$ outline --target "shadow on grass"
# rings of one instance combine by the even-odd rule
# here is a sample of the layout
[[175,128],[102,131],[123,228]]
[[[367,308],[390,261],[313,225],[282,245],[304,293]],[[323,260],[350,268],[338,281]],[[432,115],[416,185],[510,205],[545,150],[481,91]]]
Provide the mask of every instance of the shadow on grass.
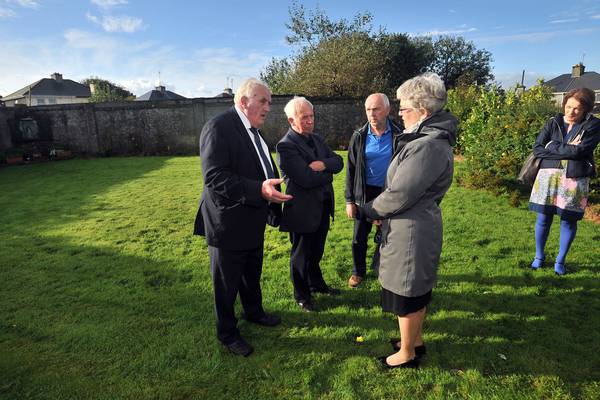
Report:
[[[389,372],[379,368],[374,357],[392,353],[386,338],[398,335],[394,316],[364,315],[361,309],[378,307],[379,290],[344,290],[339,297],[317,296],[317,303],[324,311],[312,314],[302,313],[292,300],[271,304],[272,293],[264,293],[264,308],[281,316],[284,324],[275,328],[266,328],[240,321],[241,332],[255,347],[257,352],[247,359],[230,355],[215,339],[211,288],[208,270],[183,267],[174,262],[157,262],[142,257],[128,256],[110,248],[70,245],[58,239],[49,239],[48,246],[62,251],[42,255],[45,259],[24,260],[4,270],[8,279],[3,288],[1,338],[8,351],[0,365],[5,383],[0,393],[18,398],[37,397],[160,397],[179,398],[238,394],[243,398],[265,398],[279,395],[323,397],[343,380],[353,394],[367,399],[372,394],[350,375],[387,379]],[[454,294],[443,287],[435,290],[425,331],[430,339],[424,369],[435,368],[443,371],[476,370],[485,376],[520,375],[557,375],[569,383],[582,383],[600,379],[597,358],[588,354],[598,341],[597,304],[585,311],[586,289],[596,289],[584,279],[574,278],[557,283],[553,277],[535,277],[530,281],[508,277],[484,278],[474,275],[443,275],[448,284],[471,281],[483,285],[505,285],[520,288],[534,286],[542,288],[534,295],[476,293]],[[356,333],[377,332],[361,345],[355,343]],[[108,396],[98,396],[109,387]]]
[[[202,249],[201,262],[185,253],[180,261],[159,261],[151,256],[129,256],[114,242],[109,246],[75,246],[70,238],[34,236],[38,229],[79,219],[97,193],[161,167],[166,159],[149,158],[129,171],[127,159],[115,159],[101,176],[94,174],[94,160],[66,162],[59,167],[62,177],[46,174],[44,169],[33,166],[19,177],[18,204],[11,205],[11,215],[0,216],[0,222],[12,225],[0,244],[3,276],[0,333],[3,350],[0,366],[3,381],[0,394],[10,398],[202,398],[236,396],[243,398],[304,397],[322,398],[343,383],[349,392],[360,399],[374,396],[367,383],[387,382],[402,373],[426,375],[426,371],[389,373],[379,368],[373,357],[392,353],[386,338],[398,335],[394,316],[383,316],[378,312],[379,290],[375,287],[344,291],[340,297],[317,296],[317,304],[323,311],[314,315],[301,312],[292,300],[275,301],[277,287],[263,293],[265,309],[283,316],[283,325],[270,329],[240,321],[240,330],[257,351],[248,359],[232,356],[215,339],[212,288],[208,268],[196,268],[207,261],[203,242],[194,243]],[[423,368],[445,371],[475,370],[486,376],[529,376],[558,375],[567,382],[578,384],[600,379],[596,352],[600,329],[597,284],[588,278],[569,276],[562,279],[523,269],[523,276],[486,277],[479,274],[440,275],[440,287],[435,290],[425,330],[429,354]],[[474,282],[476,289],[462,293],[453,292],[451,285]],[[9,190],[16,176],[2,173],[1,190]],[[598,272],[594,265],[579,265],[578,272]],[[361,345],[355,343],[356,334],[366,333],[367,341]],[[485,286],[506,285],[501,294]],[[271,268],[265,275],[283,273]],[[347,278],[348,269],[335,272]]]
[[[197,363],[216,349],[213,342],[212,297],[209,288],[201,283],[205,280],[206,271],[183,267],[174,262],[154,261],[144,257],[129,256],[115,249],[89,246],[77,246],[55,238],[45,238],[45,247],[60,249],[56,252],[9,258],[9,264],[2,267],[2,275],[7,279],[0,290],[3,301],[1,305],[0,340],[2,344],[0,397],[21,398],[179,398],[185,367],[196,372],[200,377],[209,376],[208,381],[194,382],[207,384],[214,378],[205,362]],[[18,243],[11,243],[19,251]],[[156,381],[159,375],[164,382]]]
[[137,178],[163,167],[168,157],[118,157],[106,159],[76,159],[53,163],[35,164],[0,170],[0,193],[7,193],[11,195],[0,199],[1,209],[11,209],[11,215],[0,213],[0,223],[19,221],[15,228],[26,230],[34,225],[47,227],[76,220],[84,213],[82,209],[88,205],[95,195],[105,192],[112,187]]

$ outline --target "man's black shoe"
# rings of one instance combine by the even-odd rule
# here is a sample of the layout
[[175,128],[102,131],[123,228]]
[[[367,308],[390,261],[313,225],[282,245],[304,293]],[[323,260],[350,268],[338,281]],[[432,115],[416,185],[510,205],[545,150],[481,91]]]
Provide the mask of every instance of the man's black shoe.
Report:
[[264,326],[271,327],[278,326],[281,322],[281,318],[275,315],[266,313],[261,316],[262,317],[256,318],[249,318],[242,314],[242,318],[247,320],[249,322]]
[[300,300],[302,301],[298,301],[297,303],[301,308],[303,311],[308,312],[315,312],[316,310],[311,300]]
[[333,288],[329,286],[324,287],[326,288],[315,288],[311,289],[311,293],[319,293],[328,295],[332,296],[336,296],[342,293],[339,289]]
[[240,338],[235,341],[229,344],[224,344],[230,352],[236,355],[240,355],[246,357],[247,357],[254,351],[253,347],[241,338]]

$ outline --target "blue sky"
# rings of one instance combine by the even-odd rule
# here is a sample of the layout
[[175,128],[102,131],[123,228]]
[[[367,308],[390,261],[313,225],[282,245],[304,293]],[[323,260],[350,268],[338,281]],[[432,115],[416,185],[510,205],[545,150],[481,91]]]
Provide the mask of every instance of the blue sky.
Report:
[[[61,72],[65,78],[76,80],[96,76],[116,82],[139,96],[155,86],[160,72],[161,81],[167,88],[187,97],[209,97],[220,93],[229,81],[235,89],[246,77],[257,76],[271,58],[289,55],[293,49],[284,42],[290,0],[244,2],[222,1],[62,0],[0,0],[0,95],[4,96],[54,72]],[[373,2],[346,0],[307,0],[302,2],[309,10],[318,5],[333,19],[350,18],[358,12],[372,12],[375,26],[384,26],[388,32],[401,32],[413,35],[458,34],[493,53],[493,71],[498,83],[509,86],[520,80],[522,69],[526,71],[525,85],[533,84],[537,78],[549,79],[572,70],[571,66],[583,60],[587,70],[600,72],[600,0],[544,1],[419,1],[384,0]]]

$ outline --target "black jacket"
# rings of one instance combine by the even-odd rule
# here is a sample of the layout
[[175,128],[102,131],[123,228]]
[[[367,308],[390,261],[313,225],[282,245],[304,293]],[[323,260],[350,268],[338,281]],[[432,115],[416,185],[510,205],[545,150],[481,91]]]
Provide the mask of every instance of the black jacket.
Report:
[[[330,195],[331,207],[331,218],[334,214],[334,192],[332,184],[334,174],[340,172],[343,168],[343,159],[329,148],[322,137],[315,133],[311,135],[315,147],[314,151],[300,135],[291,129],[285,135],[276,146],[280,166],[286,185],[286,193],[292,195],[293,199],[284,204],[280,227],[280,231],[300,233],[311,233],[316,231],[320,224],[322,214],[324,209],[323,205],[326,193]],[[315,172],[307,165],[316,160],[323,161],[326,166],[325,171]]]
[[589,113],[582,122],[580,128],[572,137],[582,135],[582,142],[578,145],[572,145],[565,142],[563,138],[567,135],[564,129],[564,114],[558,114],[557,116],[550,118],[542,129],[537,138],[533,150],[535,156],[543,159],[539,168],[559,168],[561,160],[568,160],[566,175],[569,178],[591,177],[596,175],[593,154],[596,147],[600,141],[600,120]]
[[[261,195],[262,183],[266,178],[256,150],[236,110],[232,108],[214,117],[205,124],[200,135],[200,154],[204,184],[204,188],[195,222],[194,234],[206,236],[208,245],[230,250],[248,250],[257,248],[263,245],[265,227],[268,219],[271,225],[281,217],[281,205],[274,203],[268,203]],[[278,172],[271,157],[274,174],[278,177]]]
[[[368,122],[353,133],[349,143],[347,158],[346,178],[345,195],[346,203],[355,203],[359,205],[364,205],[365,201],[365,194],[366,180],[364,172],[365,168],[365,155],[366,137],[368,133],[369,122]],[[403,128],[392,120],[388,119],[390,123],[393,137],[392,142],[393,149],[391,154],[394,154],[409,141],[410,134],[402,134]]]

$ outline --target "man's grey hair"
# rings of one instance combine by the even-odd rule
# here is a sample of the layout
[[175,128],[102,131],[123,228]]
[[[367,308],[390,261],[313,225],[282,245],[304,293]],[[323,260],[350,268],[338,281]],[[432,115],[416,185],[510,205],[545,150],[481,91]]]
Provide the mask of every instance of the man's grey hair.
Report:
[[262,86],[269,90],[268,86],[263,82],[254,78],[250,78],[245,81],[242,84],[237,90],[234,97],[234,102],[237,106],[241,104],[241,98],[244,96],[250,98],[252,94],[257,86]]
[[401,103],[401,107],[407,107],[422,108],[426,110],[430,113],[435,113],[443,108],[447,101],[447,92],[444,83],[438,74],[427,72],[405,81],[397,90],[397,97]]
[[389,108],[390,108],[390,103],[389,99],[386,94],[382,93],[374,93],[370,95],[369,95],[365,101],[365,105],[366,107],[366,103],[369,97],[373,96],[377,96],[381,98],[383,102],[384,107]]
[[314,109],[313,105],[304,97],[294,96],[296,97],[292,98],[285,106],[284,109],[285,115],[286,113],[287,118],[294,118],[297,114],[302,104],[302,103],[306,103],[312,108],[310,109]]

